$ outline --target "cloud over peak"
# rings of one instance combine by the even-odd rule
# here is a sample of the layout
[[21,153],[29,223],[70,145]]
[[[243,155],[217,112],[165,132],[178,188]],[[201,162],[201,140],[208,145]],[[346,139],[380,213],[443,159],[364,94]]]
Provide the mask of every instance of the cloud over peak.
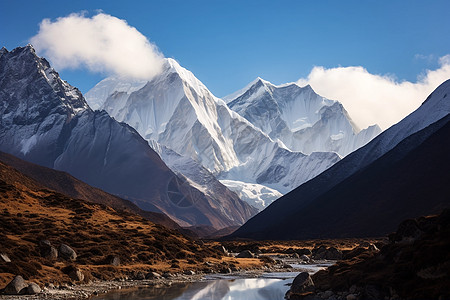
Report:
[[152,43],[134,27],[128,25],[126,21],[104,13],[99,13],[92,17],[88,17],[83,13],[74,13],[64,17],[58,18],[54,21],[45,18],[40,24],[39,32],[31,38],[31,42],[39,53],[43,53],[57,69],[86,67],[92,71],[144,79],[149,79],[161,71],[164,57]]
[[328,69],[320,66],[314,67],[308,76],[297,81],[301,85],[310,84],[318,94],[330,99],[340,100],[354,121],[362,128],[376,123],[385,129],[396,123],[420,106],[429,94],[443,82],[450,78],[450,54],[439,59],[440,67],[435,70],[428,70],[418,77],[417,82],[399,81],[388,75],[378,75],[369,73],[366,69],[360,66],[330,68]]

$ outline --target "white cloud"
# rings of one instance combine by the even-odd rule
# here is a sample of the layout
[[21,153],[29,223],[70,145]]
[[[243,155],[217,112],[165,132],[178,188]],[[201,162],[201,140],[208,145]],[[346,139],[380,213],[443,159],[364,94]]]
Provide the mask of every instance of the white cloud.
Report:
[[39,32],[31,38],[31,42],[39,53],[43,53],[57,69],[86,67],[93,72],[103,72],[145,79],[149,79],[160,72],[163,64],[163,56],[153,44],[135,28],[128,25],[126,21],[103,13],[99,13],[92,17],[87,17],[82,13],[75,13],[68,16],[59,18],[54,21],[45,18],[40,24]]
[[327,98],[338,100],[342,103],[354,121],[362,128],[376,123],[385,129],[398,122],[421,105],[429,94],[443,82],[450,78],[450,54],[439,59],[440,67],[435,70],[428,70],[418,77],[417,82],[404,81],[400,82],[391,76],[385,75],[376,75],[369,73],[364,67],[340,67],[327,69],[323,67],[314,67],[307,78],[301,79],[297,82],[301,85],[310,84],[317,93]]

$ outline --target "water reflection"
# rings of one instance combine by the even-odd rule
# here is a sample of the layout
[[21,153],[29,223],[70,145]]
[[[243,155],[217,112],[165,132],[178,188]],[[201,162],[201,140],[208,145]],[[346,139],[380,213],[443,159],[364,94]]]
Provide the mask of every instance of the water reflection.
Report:
[[178,283],[168,287],[149,287],[115,291],[104,295],[92,298],[96,300],[144,300],[148,299],[169,300],[201,300],[205,299],[218,300],[237,300],[241,299],[250,300],[270,300],[283,299],[288,287],[286,284],[292,282],[293,278],[286,279],[272,278],[253,278],[251,279],[234,279],[230,280],[224,279],[190,283]]

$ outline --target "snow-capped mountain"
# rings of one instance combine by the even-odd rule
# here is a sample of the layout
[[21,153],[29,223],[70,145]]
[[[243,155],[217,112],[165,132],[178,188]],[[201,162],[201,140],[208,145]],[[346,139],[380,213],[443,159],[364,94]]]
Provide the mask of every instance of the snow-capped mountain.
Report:
[[[438,87],[423,103],[418,109],[399,122],[383,132],[366,145],[347,156],[327,170],[276,201],[237,230],[235,237],[274,239],[283,238],[295,239],[302,238],[311,238],[308,220],[314,219],[314,232],[329,238],[327,231],[339,232],[341,237],[358,231],[356,222],[364,225],[366,229],[371,228],[371,234],[377,231],[377,227],[386,229],[385,223],[399,222],[403,219],[412,217],[411,212],[422,211],[419,215],[432,213],[431,208],[448,206],[449,201],[447,187],[442,181],[448,181],[448,139],[450,111],[450,79]],[[328,222],[335,224],[324,228],[323,224]],[[364,234],[360,229],[358,235]]]
[[276,86],[265,80],[258,78],[239,92],[227,97],[228,106],[271,137],[274,140],[281,140],[291,151],[300,151],[307,154],[317,151],[332,152],[345,156],[364,145],[381,132],[380,126],[374,125],[361,131],[353,122],[340,102],[324,98],[315,93],[309,85],[301,87],[294,83]]
[[222,186],[214,197],[210,197],[215,191],[210,189],[207,193],[198,189],[189,181],[173,173],[143,138],[132,128],[111,118],[105,111],[91,111],[80,91],[59,78],[58,74],[45,59],[38,57],[31,45],[21,48],[17,48],[10,52],[3,47],[0,52],[0,150],[41,165],[65,171],[94,186],[133,201],[143,209],[165,213],[182,226],[188,226],[204,224],[218,228],[239,225],[252,216],[255,210]]
[[[154,141],[183,156],[189,157],[200,164],[219,179],[234,181],[228,187],[238,192],[258,184],[270,187],[266,190],[273,195],[277,192],[285,193],[318,174],[339,160],[339,155],[330,152],[305,154],[291,151],[280,142],[275,142],[266,134],[228,107],[225,102],[217,98],[189,71],[183,68],[174,59],[167,59],[162,73],[146,83],[127,82],[122,78],[109,78],[101,82],[85,95],[88,103],[93,103],[106,111],[117,120],[128,124],[134,128],[148,141]],[[264,201],[264,197],[256,196],[254,200]],[[224,185],[231,182],[223,181]],[[261,194],[255,190],[255,195]]]

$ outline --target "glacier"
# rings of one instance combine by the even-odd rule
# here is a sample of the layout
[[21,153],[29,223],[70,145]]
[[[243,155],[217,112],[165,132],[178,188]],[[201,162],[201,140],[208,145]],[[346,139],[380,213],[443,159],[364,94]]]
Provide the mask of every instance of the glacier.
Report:
[[[128,90],[116,89],[117,86],[133,87],[133,81],[124,82],[122,77],[110,77],[100,82],[86,94],[86,101],[106,111],[117,120],[133,127],[152,145],[158,144],[180,155],[191,159],[201,165],[216,178],[223,182],[234,181],[228,187],[238,194],[252,186],[263,185],[268,189],[259,189],[258,196],[247,200],[252,205],[261,207],[259,203],[264,203],[264,207],[270,204],[275,195],[284,194],[328,168],[340,159],[340,155],[331,151],[312,151],[307,154],[289,149],[282,141],[272,139],[269,135],[236,112],[230,109],[225,101],[216,97],[189,71],[180,66],[175,60],[170,58],[165,61],[162,73],[146,83],[140,83],[141,88]],[[178,165],[176,171],[188,178],[193,175]],[[170,160],[166,155],[161,155],[164,161],[170,166]],[[100,100],[99,95],[104,95]]]

